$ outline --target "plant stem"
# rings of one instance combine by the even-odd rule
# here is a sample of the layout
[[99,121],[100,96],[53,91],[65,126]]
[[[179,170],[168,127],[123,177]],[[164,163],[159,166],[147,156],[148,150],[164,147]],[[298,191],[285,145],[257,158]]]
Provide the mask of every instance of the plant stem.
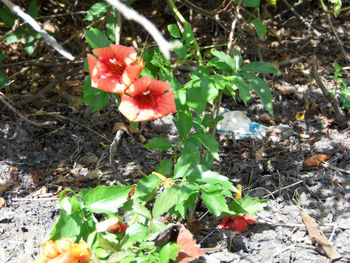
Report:
[[[174,13],[183,25],[184,27],[188,25],[190,25],[182,15],[175,5],[173,1],[172,0],[168,0],[168,2]],[[196,54],[199,60],[199,64],[201,65],[205,64],[204,63],[202,56],[200,52],[200,47],[196,39],[197,38],[194,38],[193,43],[194,47],[196,51]]]

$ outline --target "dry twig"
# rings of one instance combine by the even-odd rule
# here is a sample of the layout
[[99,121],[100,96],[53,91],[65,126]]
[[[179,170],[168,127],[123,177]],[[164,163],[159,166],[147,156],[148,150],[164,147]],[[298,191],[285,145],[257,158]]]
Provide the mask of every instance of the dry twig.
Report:
[[114,173],[114,174],[117,178],[122,184],[125,184],[125,182],[122,176],[123,175],[119,175],[117,169],[115,165],[115,160],[114,158],[117,147],[119,143],[124,132],[123,130],[118,130],[116,133],[116,134],[113,141],[110,146],[110,152],[109,159],[110,165]]
[[18,6],[12,3],[11,1],[7,0],[1,0],[11,11],[13,13],[17,15],[25,21],[36,31],[43,37],[46,42],[50,45],[58,52],[63,56],[68,59],[70,60],[74,60],[74,56],[72,55],[67,51],[57,42],[55,38],[48,34],[47,31],[42,28],[31,16],[26,13]]
[[346,121],[346,117],[345,115],[341,109],[338,102],[335,97],[331,95],[327,88],[324,84],[319,74],[318,73],[317,63],[317,59],[315,55],[313,55],[311,61],[311,74],[316,81],[324,96],[329,100],[333,107],[336,120],[340,123],[342,123]]

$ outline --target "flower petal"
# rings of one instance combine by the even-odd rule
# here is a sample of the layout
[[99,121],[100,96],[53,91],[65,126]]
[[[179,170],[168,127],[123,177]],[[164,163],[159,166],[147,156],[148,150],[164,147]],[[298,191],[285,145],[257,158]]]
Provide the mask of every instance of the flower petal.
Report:
[[162,94],[171,88],[170,84],[171,83],[158,80],[153,79],[152,78],[151,83],[148,89],[149,90],[155,94],[157,95]]
[[121,102],[119,106],[119,110],[125,117],[131,121],[135,121],[139,112],[139,108],[136,101],[133,97],[126,95],[122,95],[121,98]]
[[[117,58],[115,53],[113,49],[114,48],[109,47],[105,47],[103,48],[98,48],[93,50],[93,54],[97,56],[100,59],[108,60],[110,59]],[[125,61],[120,60],[123,62]]]
[[175,113],[176,111],[176,106],[174,96],[174,91],[172,90],[170,90],[157,98],[157,101],[159,112],[162,116],[163,117],[171,113]]
[[122,75],[122,82],[128,87],[135,82],[141,73],[144,67],[144,63],[139,63],[126,67]]
[[126,91],[128,95],[132,96],[136,96],[142,93],[143,92],[147,91],[149,86],[151,82],[151,79],[147,76],[145,76],[141,78],[136,80]]
[[246,213],[243,217],[248,224],[253,224],[257,221],[254,220],[253,215],[247,214]]
[[240,217],[236,217],[233,224],[233,229],[237,232],[242,232],[247,228],[247,224],[246,220],[239,216]]
[[120,83],[119,79],[117,78],[109,77],[104,79],[100,79],[96,82],[96,86],[91,85],[93,86],[91,87],[95,87],[103,91],[113,93],[117,93],[122,94],[125,90],[127,88],[124,84]]
[[128,47],[121,45],[111,45],[110,47],[113,51],[114,55],[117,59],[121,61],[127,65],[129,65],[134,62],[137,58],[137,54],[134,48],[132,47]]
[[94,68],[95,68],[98,61],[98,59],[96,59],[93,55],[89,54],[87,54],[89,68],[90,74],[92,73]]

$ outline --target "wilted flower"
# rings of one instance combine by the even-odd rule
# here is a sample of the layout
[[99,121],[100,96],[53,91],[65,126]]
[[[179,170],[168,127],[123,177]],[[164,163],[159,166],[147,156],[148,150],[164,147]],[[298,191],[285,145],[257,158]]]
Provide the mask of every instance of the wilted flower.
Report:
[[111,45],[109,47],[93,49],[93,54],[99,58],[95,58],[92,54],[87,54],[91,80],[91,86],[104,91],[114,93],[123,93],[139,76],[144,67],[142,59],[137,57],[137,53],[133,47],[128,47],[120,45]]
[[41,246],[42,248],[42,254],[36,259],[35,263],[48,263],[46,262],[55,263],[79,263],[77,262],[88,263],[90,260],[90,250],[86,242],[82,240],[78,243],[73,244],[73,242],[65,237],[60,240],[54,241],[50,240],[43,242]]
[[243,215],[245,216],[236,216],[224,217],[222,221],[221,227],[222,229],[226,229],[233,230],[237,232],[242,232],[246,229],[248,224],[254,224],[255,222],[252,215],[248,214]]
[[144,121],[152,120],[164,117],[170,113],[176,112],[176,108],[173,90],[170,90],[170,83],[157,80],[149,78],[147,75],[134,82],[125,92],[121,97],[121,102],[119,107],[119,111],[127,118],[131,121],[137,122]]
[[102,232],[107,231],[115,233],[121,233],[126,231],[127,227],[127,225],[121,222],[118,217],[115,216],[103,221],[96,224],[96,228],[97,232]]

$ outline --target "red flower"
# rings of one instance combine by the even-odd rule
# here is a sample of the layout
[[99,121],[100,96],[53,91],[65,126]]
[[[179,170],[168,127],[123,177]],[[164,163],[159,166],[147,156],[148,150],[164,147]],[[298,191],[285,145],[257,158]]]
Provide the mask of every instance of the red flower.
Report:
[[139,79],[133,84],[129,87],[121,97],[121,102],[119,107],[119,111],[127,118],[131,121],[135,122],[152,120],[164,117],[170,113],[176,113],[176,108],[173,90],[170,90],[170,83],[152,79],[146,76]]
[[254,224],[255,222],[252,215],[246,214],[243,216],[238,216],[224,217],[222,221],[221,228],[223,229],[227,229],[234,230],[237,232],[242,232],[246,229],[248,224]]
[[114,217],[108,219],[101,222],[99,222],[96,224],[96,228],[97,232],[102,232],[107,231],[115,233],[121,233],[126,231],[127,227],[127,225],[121,222],[118,217],[114,216]]
[[90,54],[87,55],[91,79],[91,86],[104,91],[114,93],[123,93],[139,76],[144,67],[142,59],[138,58],[135,49],[132,47],[128,47],[120,45],[110,45],[110,47],[93,49],[93,54],[98,57],[98,59]]

